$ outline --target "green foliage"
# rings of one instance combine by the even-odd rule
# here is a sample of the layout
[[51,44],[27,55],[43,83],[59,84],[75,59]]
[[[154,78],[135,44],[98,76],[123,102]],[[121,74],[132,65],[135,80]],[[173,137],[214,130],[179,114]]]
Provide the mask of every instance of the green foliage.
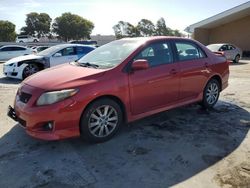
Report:
[[8,21],[6,21],[0,20],[0,41],[5,42],[7,42],[14,41],[16,37],[15,29],[15,25],[12,23]]
[[164,18],[160,18],[157,22],[155,26],[152,21],[146,19],[142,19],[142,20],[138,22],[137,26],[134,26],[128,22],[120,21],[114,26],[113,27],[114,33],[115,31],[116,38],[132,37],[145,36],[156,36],[154,35],[161,36],[183,36],[183,34],[178,30],[172,30],[171,28],[167,27],[165,22]]
[[139,31],[141,36],[151,36],[155,35],[155,27],[153,23],[151,21],[146,19],[142,19],[138,24],[137,27]]
[[38,37],[44,36],[48,36],[50,32],[50,27],[52,19],[51,19],[49,15],[45,13],[41,13],[39,14],[35,12],[30,12],[32,13],[27,14],[26,21],[25,19],[26,26],[21,28],[21,34],[34,35]]
[[129,22],[119,21],[118,24],[117,24],[114,26],[113,27],[115,34],[118,39],[120,38],[127,37],[135,37],[140,36],[140,34],[137,28],[138,27],[135,27],[131,24]]
[[77,15],[69,13],[64,13],[59,17],[55,18],[54,22],[52,26],[53,28],[53,32],[59,35],[59,38],[61,38],[65,41],[73,40],[77,40],[85,38],[89,38],[92,31],[94,27],[94,24],[90,21],[83,18]]

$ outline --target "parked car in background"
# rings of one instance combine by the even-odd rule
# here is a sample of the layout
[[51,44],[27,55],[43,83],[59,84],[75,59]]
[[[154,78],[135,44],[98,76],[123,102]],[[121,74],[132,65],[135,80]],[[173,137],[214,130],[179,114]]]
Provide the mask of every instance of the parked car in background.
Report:
[[232,61],[236,63],[238,63],[242,56],[242,50],[236,46],[231,44],[223,43],[221,44],[211,44],[206,47],[213,52],[222,52],[222,54],[228,59],[226,60]]
[[24,55],[27,55],[32,53],[32,50],[30,48],[22,47],[24,46],[14,45],[5,45],[0,47],[0,60],[3,61],[8,60],[12,58]]
[[3,72],[5,76],[20,79],[24,79],[29,76],[35,73],[44,69],[65,63],[77,60],[91,51],[95,49],[94,47],[84,45],[72,44],[60,44],[62,45],[57,45],[53,46],[34,55],[21,56],[16,58],[11,59],[3,64]]
[[20,43],[35,42],[39,42],[39,39],[28,35],[19,35],[21,36],[17,36],[16,41],[16,43]]
[[24,128],[28,134],[34,137],[46,140],[57,140],[81,135],[87,140],[93,142],[103,142],[114,136],[124,122],[130,122],[163,111],[199,101],[205,108],[212,108],[216,103],[222,90],[228,86],[229,64],[224,56],[213,53],[200,43],[190,39],[173,37],[145,37],[143,38],[133,38],[117,40],[102,46],[91,52],[77,61],[40,72],[24,80],[18,90],[13,109],[11,106],[8,113],[11,118],[19,122]]
[[33,53],[36,54],[50,47],[48,46],[34,46],[31,48]]

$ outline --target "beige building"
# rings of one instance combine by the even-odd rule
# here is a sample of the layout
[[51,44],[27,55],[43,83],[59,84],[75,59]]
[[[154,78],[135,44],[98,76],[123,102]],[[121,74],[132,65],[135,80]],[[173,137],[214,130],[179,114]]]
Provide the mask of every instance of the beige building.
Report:
[[242,49],[246,54],[250,53],[250,0],[248,2],[228,10],[216,15],[194,24],[186,28],[185,31],[192,33],[193,38],[199,41],[205,45],[216,43],[230,43],[234,44]]

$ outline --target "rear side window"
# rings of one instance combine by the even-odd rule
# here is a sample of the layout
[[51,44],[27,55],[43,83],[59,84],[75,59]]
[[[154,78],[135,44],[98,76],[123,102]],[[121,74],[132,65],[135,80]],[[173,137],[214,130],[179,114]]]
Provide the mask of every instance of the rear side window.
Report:
[[200,48],[195,45],[191,43],[183,42],[176,42],[176,46],[178,55],[178,59],[181,61],[188,60],[192,60],[196,59],[205,58],[206,56],[206,55]]
[[170,45],[166,42],[160,42],[162,43],[157,43],[151,44],[142,50],[134,59],[134,60],[141,59],[145,59],[150,63],[148,64],[152,67],[164,64],[168,64],[173,62],[173,57],[172,52],[170,48]]
[[78,55],[86,54],[93,50],[92,48],[84,47],[77,46],[76,49],[77,56]]

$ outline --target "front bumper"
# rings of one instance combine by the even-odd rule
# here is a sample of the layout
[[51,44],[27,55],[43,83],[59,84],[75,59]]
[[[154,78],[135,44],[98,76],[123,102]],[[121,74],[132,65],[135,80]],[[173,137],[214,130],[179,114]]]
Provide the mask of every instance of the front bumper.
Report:
[[7,65],[3,65],[3,74],[8,77],[20,79],[22,79],[22,76],[23,70],[26,65],[27,64],[23,64],[23,65],[19,67],[15,67],[14,65],[11,66]]
[[[65,100],[51,105],[41,106],[36,106],[36,101],[40,95],[44,92],[43,90],[38,88],[32,87],[28,85],[23,85],[18,93],[22,93],[23,92],[28,93],[33,95],[31,97],[26,104],[25,102],[21,101],[19,95],[16,96],[14,107],[13,109],[9,108],[9,116],[16,121],[19,122],[29,135],[36,138],[44,140],[56,140],[80,136],[79,124],[81,113],[82,108],[76,102],[73,98],[69,98]],[[45,129],[45,125],[49,122],[53,122],[53,128],[50,130]]]

